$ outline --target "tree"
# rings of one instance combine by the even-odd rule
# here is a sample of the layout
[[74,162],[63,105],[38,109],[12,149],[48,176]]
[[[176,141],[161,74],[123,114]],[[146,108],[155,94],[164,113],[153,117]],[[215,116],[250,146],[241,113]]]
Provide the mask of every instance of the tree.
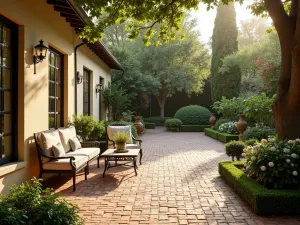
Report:
[[[295,138],[299,136],[300,130],[300,63],[298,62],[300,51],[300,4],[298,0],[255,0],[250,7],[256,15],[270,16],[272,20],[279,37],[281,48],[281,70],[279,80],[277,84],[277,96],[272,108],[274,113],[275,127],[280,138]],[[81,37],[85,37],[89,40],[94,41],[102,37],[104,28],[117,23],[122,23],[129,18],[134,22],[127,28],[131,30],[132,38],[137,37],[139,32],[144,31],[145,37],[145,42],[149,41],[155,32],[153,24],[157,24],[159,28],[159,37],[163,42],[174,37],[174,30],[180,29],[180,24],[183,18],[184,11],[197,8],[200,2],[207,4],[208,10],[220,2],[228,3],[236,0],[188,0],[184,1],[178,0],[157,0],[153,1],[143,0],[130,0],[126,1],[122,0],[107,1],[99,0],[76,0],[88,12],[91,18],[97,17],[98,18],[102,17],[96,24],[90,23],[81,34]],[[242,0],[237,1],[241,3],[246,2]]]
[[213,102],[221,100],[223,96],[229,98],[237,97],[240,93],[241,75],[238,66],[232,67],[226,72],[220,73],[219,70],[222,65],[223,58],[237,51],[238,49],[238,41],[237,43],[238,32],[236,22],[236,14],[234,4],[224,5],[221,3],[218,8],[213,32],[212,41],[212,51],[211,74],[211,84],[212,98]]

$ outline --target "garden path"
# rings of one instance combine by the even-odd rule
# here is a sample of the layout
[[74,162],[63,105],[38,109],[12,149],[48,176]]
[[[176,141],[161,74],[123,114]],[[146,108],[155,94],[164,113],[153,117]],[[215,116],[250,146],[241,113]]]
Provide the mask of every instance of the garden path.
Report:
[[72,180],[68,177],[50,178],[46,183],[55,188],[56,192],[61,193],[66,196],[68,200],[79,205],[81,215],[85,218],[86,224],[110,225],[115,224],[192,224],[250,224],[278,224],[282,225],[286,224],[295,225],[300,224],[300,218],[290,217],[259,217],[253,214],[247,206],[218,175],[218,162],[224,160],[230,160],[225,153],[223,144],[208,137],[201,133],[179,133],[167,132],[159,127],[154,130],[147,130],[146,134],[142,136],[144,149],[143,164],[138,169],[138,176],[135,176],[132,168],[113,168],[109,170],[106,176],[102,179],[103,161],[99,170],[94,163],[91,167],[90,173],[86,182],[83,175],[77,175],[77,191],[72,193]]

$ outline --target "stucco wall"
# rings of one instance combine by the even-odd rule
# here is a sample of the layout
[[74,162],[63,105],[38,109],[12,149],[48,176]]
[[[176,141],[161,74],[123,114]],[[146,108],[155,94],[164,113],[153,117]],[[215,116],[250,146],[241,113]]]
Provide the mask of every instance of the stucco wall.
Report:
[[[42,131],[48,129],[48,58],[41,63],[37,64],[36,71],[38,72],[34,75],[33,66],[33,47],[38,44],[40,39],[44,39],[44,44],[52,47],[64,54],[65,63],[64,74],[65,81],[64,88],[65,99],[64,100],[64,126],[71,118],[75,111],[75,91],[74,86],[76,81],[74,79],[74,47],[80,43],[73,30],[63,17],[62,19],[59,13],[54,11],[53,6],[47,4],[45,0],[0,0],[0,13],[20,25],[19,31],[19,65],[18,76],[19,84],[18,103],[19,107],[18,120],[19,127],[18,136],[18,153],[19,161],[26,162],[18,165],[13,163],[10,165],[0,166],[0,192],[4,193],[8,191],[11,185],[16,183],[20,183],[34,176],[38,176],[38,167],[37,154],[33,137],[34,132]],[[98,120],[99,116],[99,104],[96,103],[100,97],[96,98],[95,91],[95,86],[99,81],[99,76],[104,77],[106,84],[110,79],[110,68],[99,59],[94,53],[84,46],[80,49],[78,59],[78,70],[82,73],[84,66],[93,71],[93,80],[91,92],[93,108],[92,113]],[[82,112],[82,85],[78,85],[78,113]],[[18,166],[19,170],[11,169]],[[6,175],[7,171],[12,172]]]

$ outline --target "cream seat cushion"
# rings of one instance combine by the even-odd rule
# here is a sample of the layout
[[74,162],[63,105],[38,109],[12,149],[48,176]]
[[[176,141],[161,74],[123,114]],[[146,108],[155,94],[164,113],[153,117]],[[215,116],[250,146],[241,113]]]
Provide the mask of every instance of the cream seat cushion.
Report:
[[[131,130],[131,126],[128,125],[124,126],[115,126],[111,125],[113,126],[108,126],[107,129],[107,134],[109,139],[112,140],[113,140],[114,134],[118,132],[126,132],[129,136],[130,138],[128,142],[126,143],[131,144],[133,143]],[[108,144],[109,146],[113,145],[113,144],[110,140]]]
[[[43,164],[43,169],[48,170],[72,170],[72,168],[70,164],[70,159],[60,159],[56,160],[52,160],[47,162]],[[83,155],[78,155],[73,157],[75,157],[75,160],[73,162],[75,167],[78,168],[82,166],[87,163],[88,159],[88,157]]]
[[138,144],[126,144],[126,149],[141,149],[141,146]]
[[[56,145],[61,142],[59,134],[60,133],[56,130],[49,130],[41,133],[41,135],[39,139],[39,143],[42,149],[46,155],[50,156],[54,156],[52,149],[52,146],[55,145]],[[51,159],[45,158],[43,156],[42,161],[43,163],[47,162]],[[43,143],[40,143],[41,142]]]
[[71,151],[66,154],[66,156],[76,156],[80,155],[83,156],[87,156],[88,158],[88,160],[90,160],[97,156],[99,156],[100,152],[100,148],[82,148],[80,149],[79,149],[75,151]]
[[58,131],[60,136],[61,142],[64,148],[66,153],[70,151],[71,150],[71,146],[70,145],[69,140],[76,137],[76,130],[74,126],[71,126],[67,128],[59,128]]

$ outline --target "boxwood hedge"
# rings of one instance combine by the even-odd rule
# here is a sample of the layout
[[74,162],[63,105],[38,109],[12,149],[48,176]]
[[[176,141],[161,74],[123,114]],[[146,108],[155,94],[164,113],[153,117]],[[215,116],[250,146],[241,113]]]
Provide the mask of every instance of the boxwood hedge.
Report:
[[180,119],[182,121],[183,125],[209,125],[209,120],[211,113],[208,109],[199,105],[188,105],[190,106],[185,106],[181,108],[175,113],[174,118]]

